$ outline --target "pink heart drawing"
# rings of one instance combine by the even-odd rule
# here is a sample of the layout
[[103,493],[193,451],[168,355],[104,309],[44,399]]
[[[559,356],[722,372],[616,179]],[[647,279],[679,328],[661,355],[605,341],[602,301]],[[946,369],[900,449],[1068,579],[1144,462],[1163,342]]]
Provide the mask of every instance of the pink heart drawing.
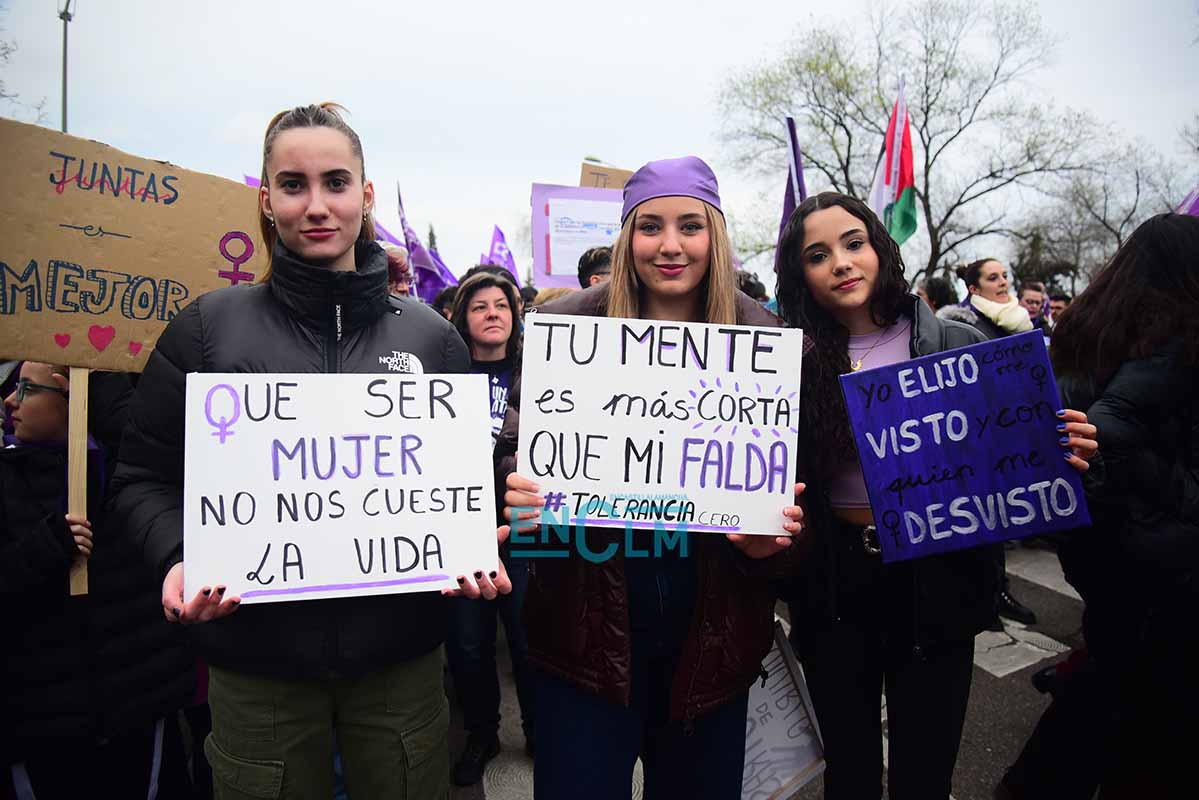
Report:
[[91,325],[88,330],[88,338],[94,348],[100,351],[104,350],[112,341],[115,336],[115,329],[112,325],[107,326]]
[[141,342],[133,341],[128,342],[128,349],[131,355],[136,356],[139,354],[143,346]]
[[65,348],[69,345],[71,338],[71,334],[62,333],[60,334],[54,334],[53,338],[56,344],[61,348]]

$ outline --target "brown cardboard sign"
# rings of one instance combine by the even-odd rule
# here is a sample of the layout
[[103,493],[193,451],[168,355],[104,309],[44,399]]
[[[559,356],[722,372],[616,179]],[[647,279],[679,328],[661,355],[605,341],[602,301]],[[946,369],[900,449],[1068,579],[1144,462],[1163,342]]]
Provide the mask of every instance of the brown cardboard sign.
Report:
[[589,162],[582,162],[579,186],[584,187],[606,188],[611,189],[622,189],[632,175],[632,171],[625,170],[612,167],[603,166]]
[[0,203],[0,357],[130,372],[141,372],[166,322],[200,294],[225,286],[251,284],[265,269],[266,259],[257,224],[257,190],[230,180],[182,169],[170,163],[135,157],[104,144],[0,118],[0,184],[5,188]]

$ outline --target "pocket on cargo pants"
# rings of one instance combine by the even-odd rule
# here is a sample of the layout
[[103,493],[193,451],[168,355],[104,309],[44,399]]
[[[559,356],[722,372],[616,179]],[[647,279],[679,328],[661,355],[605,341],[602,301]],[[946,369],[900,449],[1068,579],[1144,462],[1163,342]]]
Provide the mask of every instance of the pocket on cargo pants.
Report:
[[338,705],[337,735],[344,762],[347,792],[351,798],[389,797],[399,800],[432,800],[448,797],[449,765],[448,738],[449,712],[442,675],[442,656],[439,648],[430,653],[379,671],[354,682]]

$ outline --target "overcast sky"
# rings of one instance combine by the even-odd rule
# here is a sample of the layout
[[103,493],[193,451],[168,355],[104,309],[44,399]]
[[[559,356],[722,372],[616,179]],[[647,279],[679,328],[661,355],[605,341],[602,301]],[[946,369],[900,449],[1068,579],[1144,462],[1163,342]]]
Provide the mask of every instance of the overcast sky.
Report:
[[[585,154],[631,169],[654,159],[696,153],[716,168],[725,207],[735,215],[748,215],[761,187],[734,172],[720,147],[714,98],[728,73],[772,56],[802,25],[865,8],[865,0],[840,0],[835,3],[693,0],[689,3],[611,0],[602,3],[530,2],[387,2],[283,0],[190,2],[79,0],[69,34],[69,132],[102,141],[132,153],[235,179],[261,171],[261,140],[267,120],[280,108],[333,99],[352,110],[351,124],[363,139],[368,177],[377,185],[381,221],[398,234],[394,185],[400,179],[409,216],[422,237],[433,222],[446,263],[459,274],[487,248],[493,223],[504,228],[525,272],[530,190],[532,181],[574,185]],[[1173,155],[1178,153],[1178,131],[1199,109],[1199,0],[1042,0],[1037,4],[1058,42],[1053,64],[1037,81],[1058,105],[1084,109]],[[0,0],[2,37],[20,48],[2,74],[9,89],[32,101],[45,98],[51,128],[59,125],[62,29],[53,0]]]

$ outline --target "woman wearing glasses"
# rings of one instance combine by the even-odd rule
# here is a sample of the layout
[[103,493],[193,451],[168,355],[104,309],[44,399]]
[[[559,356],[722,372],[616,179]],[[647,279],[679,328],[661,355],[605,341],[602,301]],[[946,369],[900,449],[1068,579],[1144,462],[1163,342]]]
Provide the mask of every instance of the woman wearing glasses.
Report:
[[[158,589],[142,572],[139,555],[111,532],[102,515],[106,471],[101,447],[89,436],[87,512],[67,515],[68,378],[65,367],[25,361],[14,391],[3,401],[14,430],[0,451],[0,637],[4,642],[6,668],[0,686],[0,754],[4,757],[0,796],[8,796],[9,783],[19,797],[87,796],[100,786],[106,795],[131,797],[173,792],[170,777],[184,780],[181,751],[170,751],[179,738],[166,735],[174,713],[191,697],[194,681],[191,660],[158,610]],[[119,419],[131,387],[124,374],[96,374],[91,399],[95,416]],[[68,570],[79,557],[88,561],[89,596],[71,597]],[[66,753],[75,769],[62,769]],[[163,760],[164,736],[169,756]]]

